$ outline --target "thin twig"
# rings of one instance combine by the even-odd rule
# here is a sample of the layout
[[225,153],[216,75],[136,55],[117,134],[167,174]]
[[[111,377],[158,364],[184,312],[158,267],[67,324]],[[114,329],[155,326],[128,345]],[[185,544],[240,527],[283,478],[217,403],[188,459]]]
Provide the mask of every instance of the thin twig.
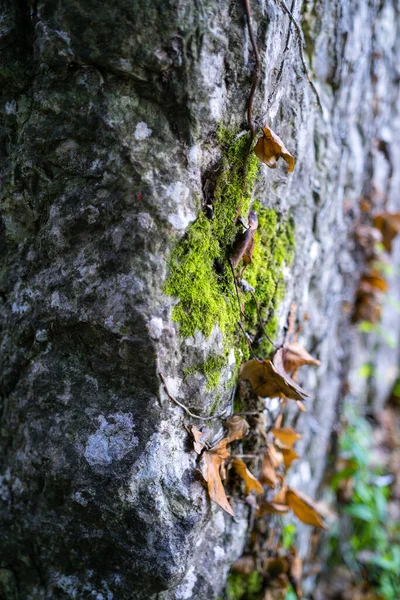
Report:
[[240,201],[236,213],[234,222],[236,222],[240,213],[247,186],[247,170],[248,160],[252,147],[253,142],[255,135],[255,131],[252,117],[254,97],[261,78],[261,59],[252,26],[250,0],[244,0],[244,6],[246,14],[248,32],[254,55],[255,61],[252,84],[247,104],[247,113],[248,125],[250,129],[250,137],[244,158],[243,169],[243,184]]
[[237,458],[261,458],[261,456],[257,454],[234,454],[236,455],[232,455],[232,459]]
[[239,307],[239,313],[240,317],[244,316],[244,315],[241,304],[239,292],[237,284],[237,279],[235,273],[234,268],[232,264],[231,259],[228,259],[229,264],[232,272],[234,283],[235,289]]
[[252,85],[248,101],[247,113],[249,126],[251,133],[251,142],[253,141],[255,134],[252,118],[252,112],[254,96],[259,83],[261,75],[261,60],[259,52],[252,27],[251,18],[251,13],[250,0],[244,0],[244,4],[247,18],[247,23],[248,31],[255,58],[255,65]]
[[260,311],[259,305],[254,293],[250,291],[250,293],[255,303],[260,326],[264,334],[268,340],[276,349],[279,349],[283,346],[276,345],[265,330]]
[[177,404],[179,406],[188,414],[192,417],[197,419],[206,421],[216,419],[222,418],[225,414],[226,410],[219,414],[207,417],[203,417],[195,414],[190,411],[187,407],[171,395],[169,391],[163,374],[159,371],[159,376],[163,384],[166,393],[170,400]]
[[290,20],[293,24],[297,32],[298,36],[300,55],[301,60],[304,72],[316,97],[318,105],[322,112],[323,112],[322,104],[317,90],[312,80],[304,55],[304,48],[305,44],[304,35],[301,27],[286,4],[284,0],[277,0],[277,4],[282,7],[284,11],[288,16]]
[[242,321],[238,321],[238,324],[244,336],[252,356],[255,357],[255,353],[254,352],[250,341],[241,322]]

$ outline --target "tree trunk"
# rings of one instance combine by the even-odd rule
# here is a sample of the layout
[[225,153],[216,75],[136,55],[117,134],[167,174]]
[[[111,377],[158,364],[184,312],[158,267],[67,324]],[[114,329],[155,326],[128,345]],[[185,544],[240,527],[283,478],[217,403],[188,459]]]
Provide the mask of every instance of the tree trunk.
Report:
[[[249,131],[246,111],[255,68],[244,2],[209,0],[84,0],[3,0],[1,30],[1,195],[2,441],[0,490],[2,518],[0,596],[8,600],[90,598],[128,600],[216,599],[223,589],[230,566],[243,550],[251,511],[240,494],[231,494],[235,520],[210,500],[196,473],[196,455],[190,448],[183,424],[197,423],[169,398],[158,374],[163,374],[169,393],[195,413],[229,412],[237,371],[233,350],[241,334],[209,302],[205,286],[199,315],[176,289],[179,273],[169,285],[171,272],[177,269],[176,248],[195,253],[197,247],[179,246],[200,218],[217,232],[219,214],[211,214],[221,179],[231,169],[222,138]],[[314,498],[320,493],[329,454],[333,450],[343,398],[350,383],[357,398],[382,403],[396,376],[397,352],[385,344],[380,330],[372,331],[367,342],[352,324],[354,299],[366,257],[355,238],[357,226],[373,213],[400,209],[399,12],[397,0],[322,0],[294,1],[251,0],[252,24],[262,63],[260,84],[255,92],[253,114],[258,126],[269,124],[296,159],[295,172],[287,174],[281,158],[275,171],[261,165],[252,195],[275,216],[278,230],[292,219],[295,233],[294,260],[278,260],[277,287],[286,294],[271,294],[267,320],[275,318],[274,336],[281,341],[293,301],[301,343],[321,361],[319,369],[306,369],[298,381],[314,396],[303,415],[292,402],[286,417],[304,435],[298,448],[303,460],[292,468],[291,481]],[[398,340],[400,319],[392,302],[383,307],[383,323]],[[228,264],[214,264],[205,253],[197,268],[207,267],[213,278],[230,276]],[[385,376],[363,380],[358,369],[367,360]],[[301,548],[305,550],[310,531],[304,525]],[[233,232],[224,246],[228,257]],[[211,421],[216,435],[222,421]]]

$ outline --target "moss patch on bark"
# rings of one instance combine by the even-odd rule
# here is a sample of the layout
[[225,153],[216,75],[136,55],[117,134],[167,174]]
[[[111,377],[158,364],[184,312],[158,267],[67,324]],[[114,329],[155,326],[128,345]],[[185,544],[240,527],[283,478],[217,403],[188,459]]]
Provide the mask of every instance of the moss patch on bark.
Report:
[[[251,195],[259,168],[258,159],[252,152],[248,158],[246,190],[243,195],[243,167],[249,139],[247,135],[239,137],[220,128],[218,138],[223,150],[222,165],[214,189],[214,217],[210,220],[201,209],[196,221],[190,225],[185,235],[173,248],[169,263],[170,270],[164,289],[165,293],[180,299],[173,311],[173,318],[179,325],[180,335],[184,338],[194,336],[197,331],[201,331],[205,337],[209,337],[214,327],[218,326],[225,338],[225,351],[219,356],[212,354],[202,365],[194,365],[186,370],[186,375],[198,371],[206,376],[209,389],[218,385],[221,371],[227,365],[229,352],[237,337],[238,323],[240,316],[232,273],[228,262],[228,258],[239,229],[235,222],[237,208],[241,203],[241,214],[246,218],[251,204]],[[253,208],[258,213],[259,227],[255,236],[255,247],[252,264],[245,269],[244,277],[255,289],[255,295],[269,334],[272,338],[277,332],[276,308],[284,293],[283,266],[291,262],[294,251],[294,226],[290,219],[280,219],[275,210],[263,208],[255,201]],[[249,293],[244,296],[246,322],[242,324],[251,333],[256,333],[258,324],[256,305]],[[238,360],[248,357],[248,349],[243,337],[239,342]],[[261,354],[269,351],[267,341],[260,339],[259,350]]]

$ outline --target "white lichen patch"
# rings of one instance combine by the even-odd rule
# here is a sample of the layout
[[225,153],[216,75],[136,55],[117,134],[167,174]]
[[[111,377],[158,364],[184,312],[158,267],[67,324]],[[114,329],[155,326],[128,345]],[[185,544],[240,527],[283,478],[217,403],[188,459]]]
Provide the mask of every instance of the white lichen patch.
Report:
[[84,455],[87,461],[91,465],[107,465],[115,461],[120,460],[134,448],[138,445],[138,439],[134,434],[134,430],[135,426],[130,413],[117,413],[108,415],[106,419],[103,414],[98,416],[99,427],[95,433],[89,436],[85,449]]
[[193,598],[193,592],[195,584],[197,580],[195,573],[194,567],[191,567],[188,571],[183,581],[176,589],[175,595],[178,600],[188,600]]
[[143,213],[139,213],[137,218],[139,223],[140,227],[146,230],[148,230],[152,229],[154,222],[150,214],[142,212]]
[[154,339],[160,339],[161,336],[163,332],[163,323],[162,319],[157,317],[152,317],[154,318],[151,318],[148,324],[148,328],[150,336]]
[[143,140],[149,137],[152,133],[152,129],[149,128],[145,122],[139,122],[136,126],[134,136],[136,140]]
[[195,218],[195,213],[188,205],[190,190],[183,182],[178,181],[168,186],[165,193],[166,199],[171,200],[176,210],[168,215],[168,221],[173,227],[179,231],[184,231]]
[[[192,501],[189,487],[184,482],[184,476],[186,469],[193,468],[194,464],[191,455],[184,451],[184,443],[182,438],[177,438],[176,429],[173,424],[168,421],[161,421],[158,432],[153,434],[144,451],[133,466],[128,488],[124,487],[120,489],[120,496],[122,500],[134,505],[139,502],[141,490],[145,490],[151,497],[154,509],[161,515],[163,520],[170,518],[170,508],[169,504],[170,498],[174,499],[178,496],[180,500],[179,505],[183,499]],[[179,506],[175,500],[174,511],[178,510]]]

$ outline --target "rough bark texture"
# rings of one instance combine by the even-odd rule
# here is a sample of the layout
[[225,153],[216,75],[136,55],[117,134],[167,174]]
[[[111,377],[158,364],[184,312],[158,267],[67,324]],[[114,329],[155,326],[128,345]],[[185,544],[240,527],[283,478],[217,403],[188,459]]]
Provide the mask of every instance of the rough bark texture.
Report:
[[[235,500],[236,521],[211,504],[194,474],[195,456],[188,448],[184,413],[164,394],[157,372],[164,372],[171,392],[193,409],[207,415],[218,393],[221,407],[229,405],[231,365],[223,370],[218,390],[206,391],[206,378],[198,372],[184,379],[184,369],[221,350],[222,338],[216,326],[208,339],[200,333],[183,340],[171,315],[177,300],[162,293],[171,249],[197,215],[203,195],[202,177],[222,155],[215,135],[219,122],[231,129],[246,127],[246,105],[254,65],[242,1],[195,0],[84,0],[3,0],[0,30],[1,66],[1,236],[2,400],[0,500],[2,518],[0,596],[9,600],[87,598],[129,600],[215,599],[221,593],[231,562],[242,553],[249,508]],[[301,61],[299,34],[278,0],[252,0],[253,22],[262,61],[262,81],[255,98],[254,115],[264,119],[283,139],[298,161],[293,175],[262,166],[254,196],[283,215],[292,212],[296,231],[296,257],[285,273],[287,292],[278,312],[282,331],[291,301],[296,300],[304,345],[322,361],[319,370],[307,371],[301,382],[316,395],[307,413],[296,419],[303,436],[299,450],[305,459],[293,471],[293,481],[314,497],[320,487],[348,376],[360,398],[368,393],[381,404],[396,374],[397,356],[375,333],[368,338],[383,377],[363,383],[355,374],[368,355],[365,340],[350,326],[351,310],[363,259],[353,237],[361,195],[374,196],[375,208],[399,209],[400,166],[399,63],[400,16],[397,0],[311,0],[291,3],[292,14],[302,25],[306,42],[304,55],[320,98],[319,106]],[[399,338],[400,318],[391,304],[384,309],[384,321],[394,337]],[[305,549],[308,534],[305,527],[302,538]]]

